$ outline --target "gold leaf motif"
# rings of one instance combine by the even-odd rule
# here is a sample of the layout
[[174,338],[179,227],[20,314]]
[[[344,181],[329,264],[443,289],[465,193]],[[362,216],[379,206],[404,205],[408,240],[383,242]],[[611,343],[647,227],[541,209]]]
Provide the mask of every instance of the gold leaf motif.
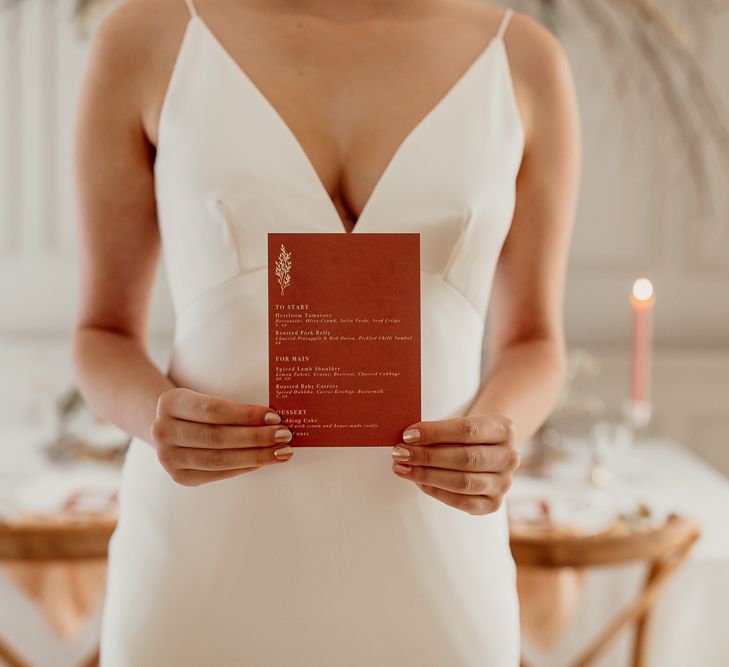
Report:
[[290,285],[291,279],[290,271],[292,266],[291,253],[286,250],[284,245],[281,243],[280,251],[275,266],[275,274],[281,287],[281,294],[283,295],[286,287]]

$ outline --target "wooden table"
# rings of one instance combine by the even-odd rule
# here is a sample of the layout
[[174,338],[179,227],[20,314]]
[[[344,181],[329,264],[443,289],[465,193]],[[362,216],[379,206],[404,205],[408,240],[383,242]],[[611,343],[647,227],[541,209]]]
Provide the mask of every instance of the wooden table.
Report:
[[[586,667],[594,663],[623,630],[634,624],[636,629],[633,652],[632,667],[644,667],[647,663],[647,636],[651,614],[659,593],[668,580],[684,562],[700,535],[700,528],[696,520],[672,515],[664,524],[647,530],[636,530],[623,520],[617,520],[609,530],[590,536],[568,535],[555,531],[512,527],[510,539],[511,550],[518,567],[559,568],[579,568],[602,567],[642,561],[650,566],[642,588],[633,602],[608,624],[606,628],[573,663],[573,667]],[[522,665],[526,667],[527,661],[522,659]]]
[[[628,511],[639,502],[651,507],[656,518],[671,513],[696,519],[701,529],[701,534],[682,566],[668,580],[653,605],[651,630],[642,640],[649,644],[646,663],[650,667],[726,667],[729,653],[729,635],[726,631],[726,619],[729,615],[729,532],[726,528],[729,514],[729,480],[689,450],[670,440],[659,438],[642,438],[632,454],[632,472],[614,479],[605,487],[598,489],[598,498],[610,502],[597,504],[601,510],[615,503],[620,511]],[[563,667],[574,664],[604,629],[608,618],[616,617],[634,601],[650,575],[645,563],[637,562],[585,568],[579,578],[579,589],[575,578],[565,577],[573,585],[572,592],[581,591],[577,600],[570,599],[566,608],[570,619],[553,644],[546,644],[535,634],[523,633],[523,650],[528,663],[536,667]],[[584,439],[571,439],[565,444],[579,453],[573,461],[564,461],[549,468],[547,478],[516,478],[506,500],[517,509],[525,498],[563,498],[566,511],[585,484],[588,445]],[[605,651],[599,662],[601,667],[624,667],[634,659],[635,645],[630,632],[622,632]],[[562,545],[562,554],[553,553],[549,556],[556,563],[562,555],[567,560],[573,546]],[[517,554],[522,563],[533,557],[522,550]],[[555,516],[562,521],[571,512],[560,512],[558,503]],[[583,522],[586,528],[597,528],[597,523]],[[553,569],[552,579],[556,582],[559,570]],[[589,556],[575,552],[575,559]]]
[[[76,516],[47,519],[36,517],[10,522],[0,522],[0,561],[16,564],[30,564],[88,561],[106,559],[109,540],[116,525],[116,517],[112,515],[100,516]],[[0,635],[0,658],[11,667],[33,667],[7,644]],[[98,665],[99,654],[97,647],[91,657],[82,663],[82,667],[93,667]]]

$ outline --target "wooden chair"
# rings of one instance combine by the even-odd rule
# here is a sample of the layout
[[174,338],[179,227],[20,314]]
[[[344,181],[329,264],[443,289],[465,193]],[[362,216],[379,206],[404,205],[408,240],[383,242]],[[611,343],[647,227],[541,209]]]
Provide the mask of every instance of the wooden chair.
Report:
[[[594,662],[626,627],[635,624],[636,631],[633,649],[632,667],[645,667],[647,658],[647,645],[650,617],[659,592],[684,561],[700,536],[700,527],[693,519],[671,515],[662,526],[650,530],[632,531],[624,521],[618,522],[614,529],[589,537],[551,535],[547,532],[512,531],[510,539],[511,549],[517,566],[530,566],[548,568],[581,568],[614,565],[640,561],[648,563],[649,567],[642,589],[634,601],[614,619],[591,646],[573,663],[573,667],[586,667]],[[522,667],[527,667],[527,663],[522,660]]]
[[[36,562],[71,561],[91,559],[106,559],[108,543],[116,524],[116,518],[112,516],[90,516],[79,518],[17,521],[10,523],[0,522],[0,560]],[[32,667],[23,659],[0,638],[0,659],[12,667]],[[81,667],[95,667],[99,660],[98,647],[91,657],[83,663]]]

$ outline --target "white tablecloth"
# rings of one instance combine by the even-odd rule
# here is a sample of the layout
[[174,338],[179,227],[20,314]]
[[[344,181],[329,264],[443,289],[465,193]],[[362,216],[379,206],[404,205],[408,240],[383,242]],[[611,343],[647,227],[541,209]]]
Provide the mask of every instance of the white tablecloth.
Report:
[[[627,502],[643,499],[651,506],[696,516],[702,526],[702,536],[688,560],[663,589],[656,605],[650,637],[648,667],[727,667],[729,663],[729,480],[684,448],[667,440],[646,440],[638,443],[634,453],[636,469],[632,476],[624,478],[607,490]],[[533,667],[565,667],[575,660],[616,614],[633,599],[643,582],[646,567],[638,564],[613,568],[602,568],[589,571],[580,607],[556,647],[548,651],[540,649],[524,636],[524,656]],[[582,483],[584,470],[572,464],[556,469],[554,480],[516,479],[512,491],[515,496],[533,490],[535,484],[559,492]],[[633,632],[625,632],[595,667],[624,667],[630,664]],[[571,441],[569,446],[587,452],[587,442]]]

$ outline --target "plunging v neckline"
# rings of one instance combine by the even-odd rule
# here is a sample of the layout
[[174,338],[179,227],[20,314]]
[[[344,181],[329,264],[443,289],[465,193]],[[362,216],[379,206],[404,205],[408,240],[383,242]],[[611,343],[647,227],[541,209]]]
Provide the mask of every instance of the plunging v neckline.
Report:
[[482,50],[421,118],[409,129],[394,150],[373,187],[351,229],[347,229],[331,196],[302,143],[278,110],[217,37],[202,17],[198,13],[190,16],[188,23],[197,22],[210,40],[241,79],[254,93],[265,106],[288,137],[290,143],[295,151],[303,161],[314,185],[318,190],[330,214],[334,219],[334,225],[342,233],[348,234],[360,232],[367,221],[367,214],[373,207],[391,172],[407,146],[443,105],[454,95],[456,90],[461,87],[480,62],[484,59],[494,45],[503,41],[499,33],[492,36]]

